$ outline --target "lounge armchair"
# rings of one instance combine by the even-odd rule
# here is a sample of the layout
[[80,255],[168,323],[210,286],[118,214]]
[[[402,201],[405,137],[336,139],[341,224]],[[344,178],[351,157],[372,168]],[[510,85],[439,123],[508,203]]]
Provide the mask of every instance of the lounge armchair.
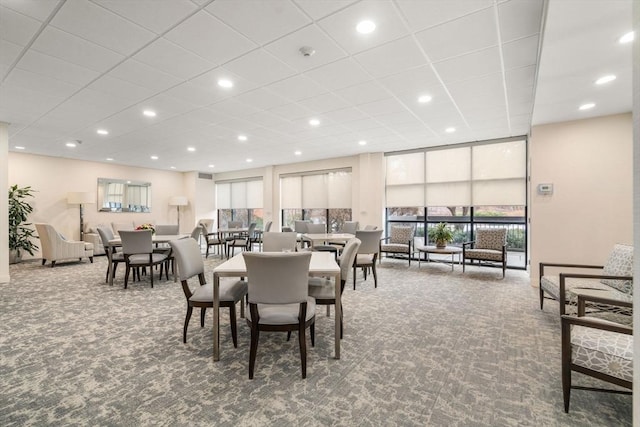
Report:
[[502,270],[502,277],[505,278],[505,273],[507,260],[506,247],[506,228],[487,228],[483,229],[477,229],[475,234],[476,240],[463,243],[463,273],[465,270],[466,260],[477,261],[481,264],[484,263],[497,264],[501,266]]
[[90,262],[93,263],[93,244],[87,242],[66,240],[49,224],[44,224],[40,223],[35,225],[41,243],[42,257],[42,265],[45,265],[46,261],[50,261],[53,269],[57,261],[75,259],[82,260],[82,258],[89,258]]

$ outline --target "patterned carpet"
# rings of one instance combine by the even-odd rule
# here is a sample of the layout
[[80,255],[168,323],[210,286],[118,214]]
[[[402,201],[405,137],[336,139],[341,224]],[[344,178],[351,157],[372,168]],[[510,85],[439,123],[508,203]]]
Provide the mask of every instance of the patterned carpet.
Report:
[[[254,381],[247,378],[249,331],[244,320],[239,320],[239,348],[232,348],[227,310],[222,308],[221,361],[212,362],[212,315],[209,311],[204,329],[199,327],[199,313],[194,312],[186,346],[181,339],[186,304],[179,284],[158,280],[152,290],[146,277],[123,290],[121,269],[112,288],[104,282],[106,259],[98,256],[93,265],[86,262],[61,264],[52,269],[34,261],[11,266],[11,284],[0,285],[0,426],[190,426],[207,425],[240,426],[290,425],[311,426],[631,426],[632,405],[630,396],[573,390],[570,414],[563,413],[560,377],[560,330],[556,303],[547,303],[543,312],[538,309],[537,290],[530,287],[525,271],[508,271],[504,281],[498,269],[470,267],[464,275],[458,265],[452,273],[449,266],[433,263],[407,266],[406,262],[385,259],[379,269],[379,287],[374,290],[372,276],[365,281],[359,273],[356,292],[349,281],[344,296],[345,328],[341,360],[333,360],[333,318],[327,318],[323,307],[318,310],[316,325],[316,346],[309,351],[307,380],[301,380],[297,339],[286,342],[286,334],[262,333]],[[208,281],[218,260],[207,259]],[[574,373],[574,383],[598,384]]]

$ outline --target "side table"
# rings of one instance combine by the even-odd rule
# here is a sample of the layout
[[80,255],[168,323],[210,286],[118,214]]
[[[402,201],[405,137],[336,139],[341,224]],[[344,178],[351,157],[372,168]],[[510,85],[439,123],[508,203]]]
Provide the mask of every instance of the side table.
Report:
[[[455,260],[456,254],[458,258],[458,265],[461,261],[462,248],[457,247],[453,246],[447,246],[443,248],[439,248],[435,246],[415,246],[415,248],[418,253],[419,268],[420,268],[422,257],[421,253],[425,253],[425,261],[430,261],[429,254],[438,254],[451,255],[451,270],[453,271]],[[433,259],[434,262],[440,262],[449,263],[437,259]]]

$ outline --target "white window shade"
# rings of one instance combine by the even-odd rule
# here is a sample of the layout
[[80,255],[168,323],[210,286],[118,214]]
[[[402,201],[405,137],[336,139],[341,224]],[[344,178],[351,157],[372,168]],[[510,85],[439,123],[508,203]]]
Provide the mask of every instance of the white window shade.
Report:
[[496,180],[478,181],[474,181],[472,185],[473,199],[472,201],[474,206],[503,205],[526,205],[526,181],[523,177],[522,179]]
[[425,192],[423,184],[416,184],[412,185],[386,186],[386,205],[389,207],[409,207],[424,206],[424,194]]
[[499,179],[522,178],[526,176],[526,145],[524,141],[513,141],[511,142],[474,146],[473,148],[473,159],[472,176],[473,180]]
[[328,201],[327,208],[332,209],[350,209],[352,205],[352,188],[351,173],[343,172],[336,172],[328,175]]
[[429,151],[426,154],[426,183],[438,183],[468,181],[471,179],[471,147],[462,147],[464,148],[448,149]]
[[231,209],[231,183],[222,183],[220,184],[216,184],[216,207],[219,209]]
[[231,185],[231,209],[247,209],[247,182],[232,182]]
[[433,183],[427,184],[426,189],[426,196],[425,198],[427,206],[467,206],[471,205],[471,184],[469,180],[465,182]]
[[319,208],[328,208],[328,178],[326,174],[321,174],[317,175],[302,176],[302,208],[308,209]]
[[254,180],[246,183],[247,185],[246,191],[247,199],[247,207],[253,209],[263,208],[263,180]]
[[424,162],[425,155],[423,151],[418,153],[414,153],[390,156],[386,158],[386,181],[387,185],[399,185],[424,183],[425,160]]
[[282,209],[297,209],[302,208],[302,176],[291,176],[289,177],[284,177],[280,179],[280,183],[281,205]]

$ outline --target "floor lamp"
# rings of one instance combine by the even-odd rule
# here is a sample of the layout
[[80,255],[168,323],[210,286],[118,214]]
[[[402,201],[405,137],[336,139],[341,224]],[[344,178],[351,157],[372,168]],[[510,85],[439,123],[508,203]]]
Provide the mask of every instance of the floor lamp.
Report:
[[80,209],[80,239],[82,242],[84,233],[83,218],[83,204],[90,204],[96,203],[96,194],[89,192],[68,192],[67,195],[67,203],[74,205],[79,205]]
[[187,197],[183,196],[174,196],[169,199],[169,205],[172,206],[176,206],[177,208],[177,214],[178,232],[180,232],[180,206],[186,206],[188,205],[188,201]]

